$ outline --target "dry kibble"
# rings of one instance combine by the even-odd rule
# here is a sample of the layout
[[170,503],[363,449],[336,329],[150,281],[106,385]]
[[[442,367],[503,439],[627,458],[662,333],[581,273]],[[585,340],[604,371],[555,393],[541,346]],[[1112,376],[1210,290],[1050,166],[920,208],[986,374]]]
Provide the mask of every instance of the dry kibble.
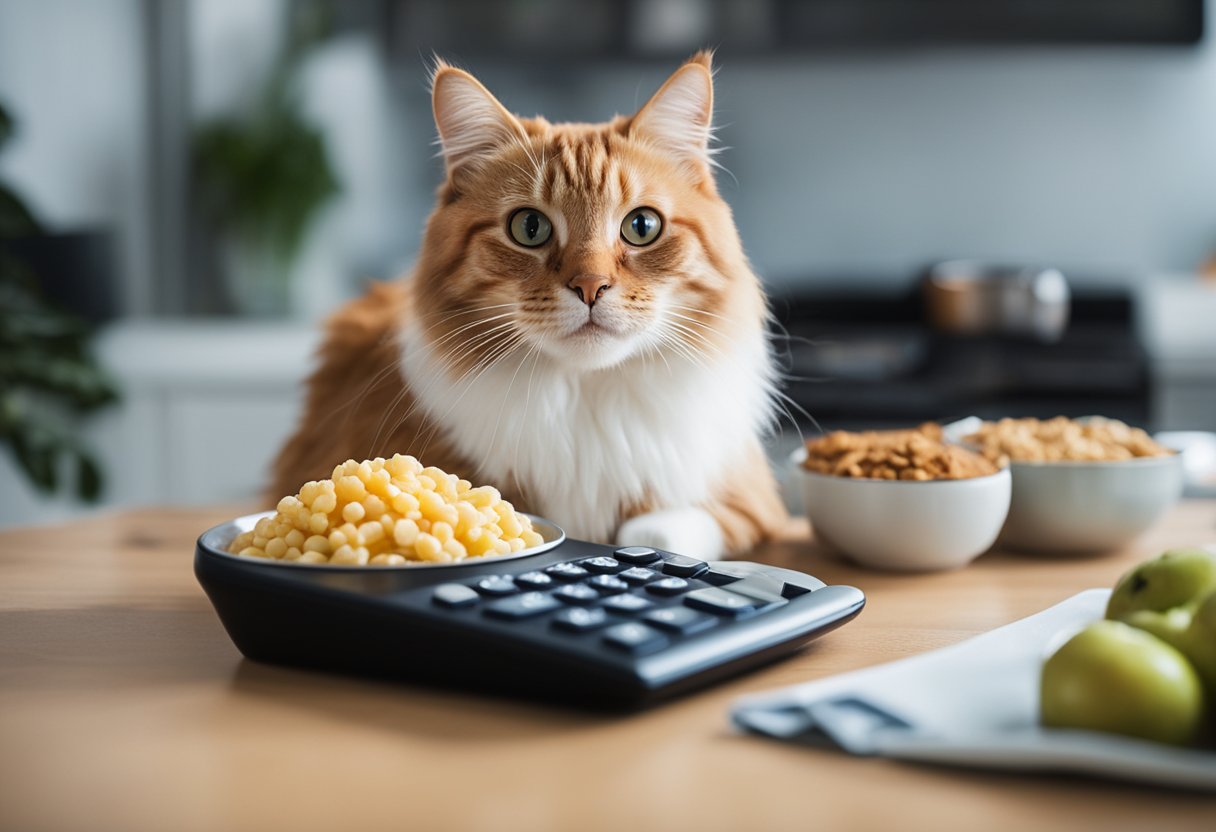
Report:
[[1094,417],[1081,422],[1060,416],[1049,420],[1008,418],[995,422],[985,422],[977,432],[965,438],[975,444],[983,455],[992,460],[1008,460],[1038,462],[1086,461],[1115,461],[1143,457],[1165,456],[1173,452],[1158,444],[1144,431],[1114,419]]
[[238,535],[228,550],[242,556],[314,564],[398,566],[413,562],[448,562],[507,554],[544,543],[527,516],[520,514],[492,487],[474,488],[471,483],[434,467],[425,468],[413,457],[396,455],[390,459],[349,460],[333,468],[332,478],[305,483],[297,495],[288,495],[278,502],[276,514],[260,519],[252,530]]
[[940,425],[928,423],[911,430],[852,432],[837,431],[807,442],[807,456],[804,467],[813,472],[844,477],[889,480],[918,481],[973,478],[998,473],[997,465],[980,455],[964,448],[944,443]]

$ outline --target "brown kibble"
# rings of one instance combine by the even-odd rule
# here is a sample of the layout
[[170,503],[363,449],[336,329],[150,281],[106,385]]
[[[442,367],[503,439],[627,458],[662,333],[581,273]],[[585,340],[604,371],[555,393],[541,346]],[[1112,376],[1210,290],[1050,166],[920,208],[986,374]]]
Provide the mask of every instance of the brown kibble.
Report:
[[1113,419],[1095,417],[1082,422],[1060,416],[1047,420],[1033,419],[1003,419],[997,422],[985,422],[976,433],[966,437],[984,456],[998,464],[1003,464],[1008,460],[1038,462],[1082,461],[1115,461],[1143,457],[1165,456],[1174,452],[1156,443],[1145,431]]
[[943,443],[941,427],[931,422],[912,430],[849,432],[837,431],[807,442],[806,468],[817,473],[855,478],[915,481],[970,478],[998,473],[998,467],[982,456],[964,448]]

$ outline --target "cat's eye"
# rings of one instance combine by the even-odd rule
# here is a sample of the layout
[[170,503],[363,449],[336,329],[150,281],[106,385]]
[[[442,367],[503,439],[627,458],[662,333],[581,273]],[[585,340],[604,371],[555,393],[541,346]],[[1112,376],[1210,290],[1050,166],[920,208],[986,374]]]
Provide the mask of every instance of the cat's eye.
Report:
[[539,247],[549,240],[552,232],[552,226],[548,218],[538,210],[530,208],[524,208],[516,211],[511,215],[508,225],[509,232],[514,241],[526,247]]
[[621,236],[628,243],[634,246],[646,246],[653,242],[660,234],[662,227],[662,222],[657,212],[650,208],[642,207],[633,210],[625,218],[621,226]]

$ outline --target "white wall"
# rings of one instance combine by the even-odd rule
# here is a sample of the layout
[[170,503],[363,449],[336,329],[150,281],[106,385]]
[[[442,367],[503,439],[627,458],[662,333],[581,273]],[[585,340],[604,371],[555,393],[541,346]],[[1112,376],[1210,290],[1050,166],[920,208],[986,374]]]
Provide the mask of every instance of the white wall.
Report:
[[0,175],[15,186],[52,230],[66,230],[89,226],[108,227],[116,232],[117,270],[126,306],[137,314],[149,311],[152,303],[149,213],[150,182],[142,5],[138,0],[4,0],[0,5],[0,96],[18,123],[19,134],[0,155]]

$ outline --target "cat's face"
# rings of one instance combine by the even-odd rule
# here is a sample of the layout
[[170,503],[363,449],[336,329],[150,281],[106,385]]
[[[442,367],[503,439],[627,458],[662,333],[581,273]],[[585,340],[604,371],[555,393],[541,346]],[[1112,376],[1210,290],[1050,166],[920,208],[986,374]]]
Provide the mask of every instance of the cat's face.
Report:
[[[593,371],[640,355],[666,361],[696,361],[724,346],[732,327],[731,301],[741,287],[754,289],[728,209],[715,190],[708,152],[712,95],[708,56],[699,56],[681,68],[638,114],[599,125],[554,124],[511,116],[474,78],[459,70],[441,66],[434,82],[435,110],[449,175],[429,225],[419,269],[421,318],[429,341],[453,366],[468,371],[512,355],[543,354],[575,371]],[[744,303],[741,315],[755,317],[754,303]]]

